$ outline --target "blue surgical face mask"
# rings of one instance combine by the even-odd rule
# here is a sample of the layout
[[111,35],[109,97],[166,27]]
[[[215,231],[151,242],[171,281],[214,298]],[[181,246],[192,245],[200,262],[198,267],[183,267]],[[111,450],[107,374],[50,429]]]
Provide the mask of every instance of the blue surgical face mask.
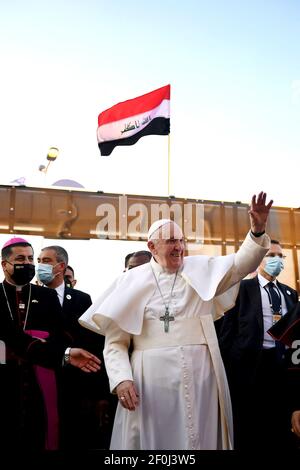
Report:
[[50,264],[39,263],[36,270],[36,274],[39,281],[47,285],[52,282],[55,276],[53,272],[53,268],[54,266]]
[[273,277],[277,277],[284,268],[283,262],[281,258],[277,256],[273,257],[269,257],[268,260],[265,265],[264,270],[267,273],[271,276]]

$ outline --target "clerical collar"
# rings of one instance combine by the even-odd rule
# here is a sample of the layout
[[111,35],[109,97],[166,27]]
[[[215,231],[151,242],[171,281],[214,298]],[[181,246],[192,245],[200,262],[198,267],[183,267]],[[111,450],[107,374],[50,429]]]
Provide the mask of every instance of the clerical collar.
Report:
[[[158,262],[157,263],[153,257],[152,257],[150,261],[150,264],[153,270],[158,274],[162,273],[171,274],[175,274],[175,272],[171,273],[165,268],[161,266]],[[178,269],[177,273],[180,274],[183,268],[183,263],[182,266]]]
[[18,286],[9,282],[6,278],[5,280],[4,278],[3,283],[8,290],[14,290],[21,291],[25,288],[29,289],[29,284],[26,284],[22,286]]
[[21,291],[23,288],[24,287],[29,285],[27,284],[22,285],[24,286],[16,286],[16,284],[14,284],[11,282],[10,282],[6,279],[5,278],[3,282],[9,286],[14,287],[14,289],[19,290],[17,291]]

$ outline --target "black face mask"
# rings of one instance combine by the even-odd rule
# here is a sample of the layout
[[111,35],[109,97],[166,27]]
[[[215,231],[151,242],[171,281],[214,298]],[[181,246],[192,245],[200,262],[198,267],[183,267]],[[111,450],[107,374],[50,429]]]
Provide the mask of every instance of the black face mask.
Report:
[[64,278],[64,280],[66,287],[71,288],[73,288],[73,286],[70,280],[66,275]]
[[35,266],[32,264],[14,264],[14,271],[12,275],[11,273],[11,278],[15,283],[16,285],[20,286],[28,284],[32,280],[35,275]]

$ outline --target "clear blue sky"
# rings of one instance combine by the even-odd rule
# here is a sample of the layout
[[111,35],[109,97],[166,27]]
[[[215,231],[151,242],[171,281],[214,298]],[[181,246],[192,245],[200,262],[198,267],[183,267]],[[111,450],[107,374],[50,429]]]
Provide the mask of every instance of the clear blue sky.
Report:
[[[61,178],[76,179],[88,189],[101,189],[107,192],[167,195],[167,137],[145,137],[132,147],[115,149],[110,157],[100,158],[96,138],[97,117],[100,112],[118,102],[143,94],[171,82],[171,192],[177,196],[221,200],[241,200],[247,202],[252,194],[264,188],[274,200],[276,205],[299,207],[299,181],[300,53],[300,3],[296,0],[269,0],[153,1],[130,1],[72,0],[30,1],[13,0],[1,3],[0,26],[1,61],[0,114],[2,162],[1,183],[6,183],[23,175],[28,185],[50,184]],[[46,180],[37,168],[44,163],[48,148],[54,145],[60,148],[59,158],[50,168]]]

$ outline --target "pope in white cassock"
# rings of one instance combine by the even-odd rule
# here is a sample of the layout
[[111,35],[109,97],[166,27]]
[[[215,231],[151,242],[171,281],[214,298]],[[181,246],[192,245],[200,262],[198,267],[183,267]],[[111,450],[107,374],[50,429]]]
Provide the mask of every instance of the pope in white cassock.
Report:
[[[251,230],[236,254],[212,257],[203,255],[184,257],[185,245],[182,231],[178,225],[167,219],[157,220],[148,231],[148,246],[153,256],[152,261],[122,274],[112,285],[79,319],[82,325],[106,336],[105,341],[104,358],[112,392],[117,393],[119,400],[111,441],[111,448],[124,450],[139,449],[155,450],[164,449],[232,449],[233,431],[230,395],[213,322],[234,305],[240,280],[255,270],[268,250],[270,243],[269,237],[264,233],[266,221],[272,201],[266,204],[266,193],[260,193],[257,198],[253,196],[249,213],[251,225]],[[128,349],[132,339],[134,352],[129,358]]]

